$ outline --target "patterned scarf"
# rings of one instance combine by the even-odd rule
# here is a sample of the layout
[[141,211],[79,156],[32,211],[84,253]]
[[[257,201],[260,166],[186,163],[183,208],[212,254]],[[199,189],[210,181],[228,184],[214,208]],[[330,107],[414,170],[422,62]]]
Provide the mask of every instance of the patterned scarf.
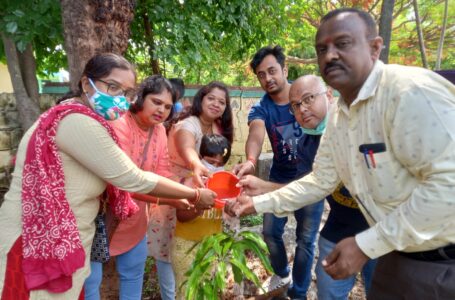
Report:
[[[80,113],[88,116],[96,120],[104,126],[114,140],[118,143],[117,137],[108,122],[84,105],[72,101],[52,107],[39,118],[39,122],[29,141],[23,170],[22,189],[22,222],[23,262],[22,266],[26,285],[29,290],[45,289],[51,292],[64,292],[72,287],[72,274],[78,269],[84,266],[85,260],[85,252],[81,242],[75,217],[69,205],[65,192],[65,181],[62,163],[55,140],[59,122],[67,115],[73,113]],[[130,199],[130,194],[109,184],[106,189],[111,207],[115,215],[123,220],[138,211],[138,206]]]

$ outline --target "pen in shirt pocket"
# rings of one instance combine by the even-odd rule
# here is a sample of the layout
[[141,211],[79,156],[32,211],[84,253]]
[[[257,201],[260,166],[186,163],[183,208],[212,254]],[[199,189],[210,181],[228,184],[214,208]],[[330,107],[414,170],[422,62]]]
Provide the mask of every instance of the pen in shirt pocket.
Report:
[[369,170],[371,165],[372,168],[376,168],[376,163],[374,155],[376,153],[386,152],[386,147],[385,143],[373,143],[371,144],[363,144],[359,146],[359,152],[361,152],[364,156],[365,162],[367,166]]

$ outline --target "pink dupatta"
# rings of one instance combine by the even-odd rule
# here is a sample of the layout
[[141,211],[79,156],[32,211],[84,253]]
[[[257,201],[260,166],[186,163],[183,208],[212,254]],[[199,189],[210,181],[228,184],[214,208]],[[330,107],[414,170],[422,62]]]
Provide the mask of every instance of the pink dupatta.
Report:
[[[108,122],[85,105],[73,101],[53,107],[41,116],[38,124],[29,141],[24,164],[22,182],[22,247],[23,260],[22,267],[26,285],[29,290],[45,289],[55,293],[64,292],[72,287],[72,274],[78,269],[84,266],[85,260],[85,252],[80,238],[76,220],[67,200],[65,192],[65,181],[62,163],[55,140],[59,122],[70,113],[80,113],[88,116],[96,120],[104,126],[114,140],[118,143],[117,137]],[[109,184],[107,190],[110,204],[115,215],[121,219],[125,219],[138,211],[138,207],[131,199],[129,194]]]

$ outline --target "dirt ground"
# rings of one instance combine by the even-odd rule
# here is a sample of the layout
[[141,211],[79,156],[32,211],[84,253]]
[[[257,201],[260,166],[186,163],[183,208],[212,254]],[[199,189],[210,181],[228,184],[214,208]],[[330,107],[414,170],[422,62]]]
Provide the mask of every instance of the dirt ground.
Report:
[[[287,298],[279,296],[284,292],[284,288],[271,294],[262,294],[261,290],[251,284],[245,283],[243,287],[244,296],[234,296],[234,287],[233,280],[228,278],[229,287],[223,300],[234,300],[251,299],[260,300],[273,299],[278,300]],[[107,300],[111,300],[118,299],[118,279],[115,270],[115,261],[112,260],[104,266],[104,276],[101,291],[102,299]],[[151,258],[147,263],[144,279],[143,295],[142,299],[147,300],[157,300],[161,299],[159,293],[159,288],[156,269]],[[295,223],[291,217],[286,227],[284,238],[288,251],[289,262],[293,260],[293,255],[290,250],[295,248]],[[263,286],[266,287],[270,279],[270,275],[266,273],[259,261],[253,258],[250,258],[248,265],[263,282]],[[357,282],[349,296],[349,300],[365,300],[364,287],[359,275]],[[307,295],[307,300],[317,300],[316,278],[313,265],[312,278],[312,282]],[[262,225],[244,229],[256,232],[260,232]],[[326,208],[321,225],[325,222],[328,212],[328,208]],[[314,263],[317,260],[318,252],[316,248],[316,257]]]

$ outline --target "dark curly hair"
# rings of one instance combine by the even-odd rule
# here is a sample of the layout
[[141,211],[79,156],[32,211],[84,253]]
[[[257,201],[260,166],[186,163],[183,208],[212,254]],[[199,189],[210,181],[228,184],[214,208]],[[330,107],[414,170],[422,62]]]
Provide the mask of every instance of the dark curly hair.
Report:
[[[160,75],[152,75],[144,80],[139,87],[137,94],[138,97],[136,101],[132,103],[129,109],[131,112],[135,114],[143,110],[143,107],[145,99],[149,94],[159,94],[166,90],[171,94],[172,98],[172,102],[174,105],[177,100],[176,97],[176,93],[172,85],[169,80]],[[170,113],[166,120],[168,120],[173,117],[174,106],[172,106]]]

